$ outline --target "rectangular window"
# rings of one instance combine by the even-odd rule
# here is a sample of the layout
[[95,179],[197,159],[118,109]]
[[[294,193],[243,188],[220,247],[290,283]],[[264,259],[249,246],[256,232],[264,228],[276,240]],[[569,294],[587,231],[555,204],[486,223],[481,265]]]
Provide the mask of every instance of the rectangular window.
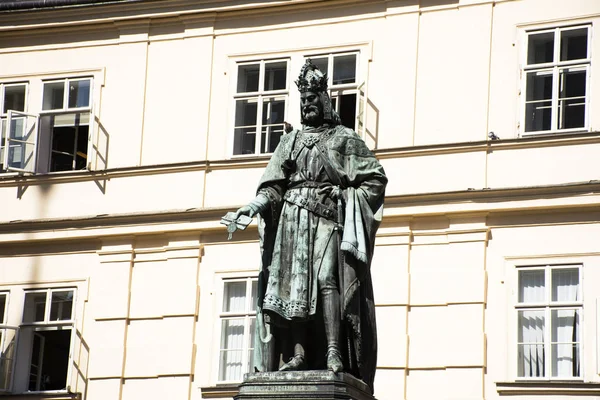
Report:
[[253,348],[255,328],[255,308],[257,293],[257,281],[255,278],[225,280],[224,285],[222,305],[220,315],[220,328],[219,370],[218,381],[241,381],[244,373],[249,372],[250,367],[253,356]]
[[42,111],[40,119],[40,153],[38,157],[38,172],[49,172],[79,170],[86,169],[88,164],[88,144],[90,132],[92,84],[92,78],[72,78],[53,81],[46,81],[43,85],[43,92]]
[[553,378],[560,379],[581,377],[581,355],[583,354],[581,346],[581,325],[583,310],[581,287],[581,265],[545,265],[547,266],[518,267],[518,298],[516,307],[517,319],[517,369],[519,378]]
[[278,144],[284,131],[284,125],[288,96],[288,60],[271,60],[238,64],[236,92],[234,100],[235,115],[234,120],[234,132],[233,155],[255,155],[272,153]]
[[21,331],[20,350],[28,354],[28,370],[27,381],[21,385],[29,391],[40,391],[65,390],[67,386],[67,379],[69,367],[69,359],[74,326],[73,310],[75,289],[47,289],[26,292],[25,297]]
[[324,73],[327,73],[328,79],[328,85],[333,107],[339,115],[343,125],[357,131],[357,121],[359,101],[359,87],[357,79],[358,73],[358,52],[351,53],[345,53],[321,55],[317,55],[309,57],[313,63]]
[[536,133],[585,130],[590,126],[588,118],[590,63],[590,43],[591,31],[590,26],[575,26],[528,32],[524,69],[522,75],[524,86],[524,121],[523,125],[525,133]]

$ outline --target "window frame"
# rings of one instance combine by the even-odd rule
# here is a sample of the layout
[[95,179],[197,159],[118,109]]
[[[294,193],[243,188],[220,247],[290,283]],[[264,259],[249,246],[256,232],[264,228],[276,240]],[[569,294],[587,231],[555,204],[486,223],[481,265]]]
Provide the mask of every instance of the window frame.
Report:
[[[235,67],[234,78],[232,88],[233,96],[231,122],[232,120],[231,135],[231,139],[228,151],[232,158],[269,156],[274,153],[270,152],[261,153],[262,143],[262,132],[263,126],[274,126],[269,124],[263,125],[262,120],[264,101],[265,98],[271,98],[282,97],[284,100],[284,111],[283,120],[287,121],[289,109],[291,60],[291,56],[280,56],[280,57],[240,60],[234,63]],[[255,144],[254,153],[250,154],[235,154],[235,130],[238,128],[251,127],[254,125],[245,125],[237,126],[236,123],[237,100],[256,99],[257,103],[257,113],[255,133]],[[264,90],[265,69],[264,65],[278,62],[286,62],[286,84],[285,89]],[[239,66],[258,64],[259,66],[258,91],[238,93],[237,87],[239,79]],[[268,150],[267,142],[264,147]]]
[[[88,126],[88,133],[85,168],[81,169],[73,169],[61,171],[50,171],[50,165],[44,168],[40,167],[39,154],[36,160],[35,172],[42,170],[44,174],[67,173],[71,173],[79,171],[88,171],[92,169],[93,145],[93,138],[95,138],[95,125],[93,109],[95,93],[95,74],[84,74],[75,76],[61,77],[54,77],[46,79],[41,79],[41,99],[39,111],[38,134],[38,138],[41,134],[42,127],[41,121],[43,117],[67,115],[72,114],[81,116],[86,113],[89,115],[87,124],[83,124],[79,123],[73,126]],[[90,81],[88,100],[88,106],[82,107],[69,107],[69,90],[67,90],[71,81],[86,81]],[[54,109],[44,109],[44,97],[47,84],[57,83],[58,82],[63,82],[63,107]],[[51,131],[51,136],[49,140],[47,149],[48,155],[48,165],[52,158],[52,143],[53,137]],[[39,152],[39,139],[35,149]]]
[[[32,288],[23,290],[23,298],[21,322],[19,330],[31,330],[31,338],[27,344],[18,343],[17,352],[21,352],[26,350],[28,354],[23,359],[27,360],[27,372],[25,377],[20,378],[28,382],[31,374],[31,365],[33,353],[33,336],[38,332],[61,330],[70,330],[69,353],[67,359],[67,365],[65,387],[64,389],[50,390],[24,390],[24,393],[32,394],[45,393],[43,394],[56,393],[65,393],[69,391],[70,382],[72,373],[74,348],[76,332],[76,314],[78,294],[78,288],[74,286],[68,286],[64,287]],[[73,294],[71,312],[71,318],[68,320],[61,320],[53,321],[49,320],[50,316],[52,301],[52,294],[55,292],[63,292],[72,290]],[[28,293],[46,293],[46,302],[44,312],[44,321],[32,322],[23,322],[25,312],[26,298]],[[13,388],[14,386],[14,374],[13,376]],[[30,385],[27,383],[25,387]]]
[[[515,381],[583,381],[585,374],[585,364],[584,360],[585,350],[585,325],[584,302],[584,266],[583,262],[552,262],[554,263],[524,264],[516,264],[514,270],[514,279],[515,285],[513,305],[512,309],[514,325],[514,337],[511,361],[514,366],[514,373]],[[551,312],[558,309],[568,310],[573,309],[579,310],[579,322],[580,326],[579,339],[579,365],[580,375],[576,377],[560,376],[552,376],[552,321]],[[540,311],[544,310],[544,328],[543,332],[544,340],[543,346],[544,350],[544,377],[519,376],[519,352],[518,348],[521,343],[518,339],[519,335],[519,311]],[[559,269],[573,269],[578,268],[578,284],[577,301],[552,301],[552,271]],[[519,293],[520,287],[519,272],[525,270],[544,270],[544,290],[545,302],[519,302]]]
[[[592,23],[579,23],[577,24],[531,29],[524,31],[521,59],[523,59],[520,70],[520,93],[521,97],[520,106],[520,119],[519,128],[520,136],[525,137],[553,134],[587,132],[591,131],[590,112],[591,96],[590,92],[592,49]],[[582,68],[586,70],[585,104],[584,126],[573,128],[559,128],[559,107],[561,70],[562,71],[571,68]],[[560,61],[561,32],[587,28],[587,57],[583,59]],[[528,64],[529,36],[544,33],[554,33],[553,56],[553,61],[534,64]],[[527,103],[551,101],[551,125],[549,130],[526,131],[527,111]],[[527,75],[534,72],[546,72],[552,76],[552,94],[550,100],[527,100]]]
[[[250,371],[243,371],[239,380],[233,380],[221,379],[221,352],[228,349],[222,349],[221,344],[223,332],[222,323],[226,319],[244,318],[244,348],[241,349],[242,353],[242,365],[251,365],[251,360],[248,360],[249,352],[253,347],[253,343],[250,343],[252,335],[250,331],[250,323],[252,319],[256,320],[256,305],[251,304],[252,292],[252,282],[258,282],[258,275],[245,275],[241,276],[224,276],[219,278],[219,296],[217,297],[216,312],[215,337],[218,345],[214,347],[215,351],[214,365],[213,372],[216,377],[215,382],[219,385],[224,385],[238,383],[242,381],[243,375]],[[225,284],[235,282],[246,282],[246,312],[224,312],[223,308],[225,297]]]

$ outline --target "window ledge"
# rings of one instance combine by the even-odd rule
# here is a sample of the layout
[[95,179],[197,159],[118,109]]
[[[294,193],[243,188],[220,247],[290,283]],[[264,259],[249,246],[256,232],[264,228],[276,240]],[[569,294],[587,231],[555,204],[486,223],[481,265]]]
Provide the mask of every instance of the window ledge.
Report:
[[501,395],[582,395],[587,396],[596,395],[600,395],[600,383],[593,382],[571,381],[537,381],[496,382],[496,386],[497,392]]
[[1,399],[30,400],[43,400],[47,399],[58,400],[81,400],[81,393],[69,393],[64,391],[59,393],[55,392],[48,393],[40,392],[23,393],[19,394],[14,394],[0,395]]
[[221,385],[207,387],[200,387],[202,398],[208,398],[206,399],[217,398],[231,398],[237,395],[239,391],[239,384],[225,384]]

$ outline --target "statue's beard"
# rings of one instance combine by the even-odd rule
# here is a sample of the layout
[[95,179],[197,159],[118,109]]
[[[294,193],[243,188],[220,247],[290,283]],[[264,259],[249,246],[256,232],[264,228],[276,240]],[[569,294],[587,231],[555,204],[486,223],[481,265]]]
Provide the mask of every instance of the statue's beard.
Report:
[[322,119],[321,113],[318,107],[314,106],[308,106],[303,109],[303,121],[306,125],[313,126],[321,125]]

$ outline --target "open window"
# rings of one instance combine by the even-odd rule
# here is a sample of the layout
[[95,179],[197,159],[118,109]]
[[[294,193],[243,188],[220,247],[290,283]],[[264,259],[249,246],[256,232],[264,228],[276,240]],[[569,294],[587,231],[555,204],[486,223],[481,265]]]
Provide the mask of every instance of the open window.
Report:
[[83,170],[89,168],[88,151],[90,138],[91,112],[92,78],[74,78],[49,81],[43,82],[43,100],[39,123],[40,127],[38,164],[37,171],[41,173],[62,171]]
[[19,360],[27,362],[19,362],[15,387],[16,392],[61,391],[67,389],[68,380],[74,335],[74,303],[75,289],[51,289],[27,291],[25,297],[23,315],[19,336]]

